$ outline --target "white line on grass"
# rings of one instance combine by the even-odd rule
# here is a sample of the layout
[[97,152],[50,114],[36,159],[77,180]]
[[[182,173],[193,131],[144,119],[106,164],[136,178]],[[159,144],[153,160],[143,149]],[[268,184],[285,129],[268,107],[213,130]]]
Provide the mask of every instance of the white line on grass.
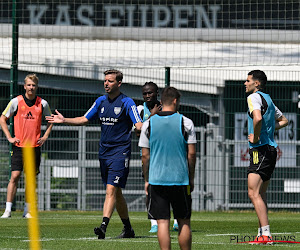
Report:
[[[131,241],[138,242],[147,242],[143,240],[144,241],[137,240],[130,238],[132,239],[117,239],[114,237],[106,237],[105,240],[100,240],[96,238],[98,237],[83,237],[79,238],[43,238],[39,240],[44,242],[49,241],[80,241],[84,240],[89,241],[110,241],[127,242]],[[154,237],[152,238],[156,240],[154,241],[146,241],[149,242],[157,242],[156,236],[150,236],[146,238]],[[30,240],[26,239],[28,240],[23,240],[23,242],[27,242]]]
[[[81,241],[85,240],[86,241],[100,241],[119,242],[124,242],[122,243],[128,242],[133,243],[131,242],[140,243],[149,243],[158,244],[156,237],[157,236],[152,236],[153,240],[130,239],[117,239],[114,237],[108,237],[104,240],[100,240],[94,237],[90,237],[74,238],[63,238],[57,239],[59,238],[53,239],[55,238],[48,238],[50,239],[45,238],[40,240],[41,242],[52,241],[56,241],[60,240],[65,241]],[[236,243],[216,242],[194,242],[193,240],[192,245],[236,245]],[[173,239],[171,242],[171,244],[178,244],[177,239]],[[286,245],[280,245],[276,244],[276,247],[286,247]],[[232,235],[230,234],[214,234],[217,235]],[[23,242],[29,242],[29,240],[23,240]]]
[[204,236],[227,236],[232,235],[236,235],[239,233],[228,233],[226,234],[207,234]]
[[272,232],[271,234],[296,234],[300,233],[300,232],[290,232],[276,233]]
[[[1,248],[1,250],[15,250],[15,248]],[[27,250],[29,248],[19,248],[18,250],[24,249]]]
[[[73,215],[55,214],[48,217],[46,217],[42,214],[41,214],[39,219],[42,220],[51,220],[55,219],[56,220],[60,219],[63,220],[67,219],[71,219],[75,218],[79,220],[94,219],[102,219],[102,215],[101,214],[95,215],[87,215],[81,214]],[[130,218],[131,220],[148,221],[147,215],[145,212],[145,216],[130,216]],[[200,219],[194,218],[196,219],[192,219],[192,221],[203,222],[219,222],[220,220],[218,219]],[[221,220],[223,221],[229,221],[229,219],[227,220]],[[172,222],[172,219],[171,220]]]
[[28,237],[16,236],[8,236],[0,235],[0,238],[8,238],[12,239],[10,238],[17,239],[23,239]]
[[[45,217],[43,215],[38,218],[41,220],[65,220],[72,219],[76,218],[76,220],[82,220],[93,219],[98,220],[102,219],[102,215],[97,215],[93,216],[89,215],[65,215],[67,216],[61,215],[57,216]],[[145,215],[145,219],[144,217],[138,217],[130,216],[130,220],[148,221],[149,220]],[[112,218],[113,220],[116,219],[116,220],[120,218],[115,217],[117,218]]]
[[[90,241],[101,241],[120,242],[126,242],[147,243],[151,243],[158,244],[158,242],[155,235],[154,237],[152,238],[156,240],[150,240],[124,239],[117,239],[113,237],[108,237],[104,239],[106,240],[98,240],[97,238],[93,237],[85,237],[73,239],[71,238],[62,238],[58,239],[50,238],[49,239],[45,238],[40,240],[41,242],[52,241],[56,241],[60,240],[65,241],[83,241],[81,240]],[[221,243],[211,242],[192,242],[192,244],[203,245],[232,245],[232,243],[225,243],[219,242]],[[173,244],[178,244],[177,239],[175,239],[170,242]],[[29,240],[23,240],[23,242],[29,242]]]
[[[250,233],[227,233],[225,234],[207,234],[204,236],[223,236],[238,235],[245,235]],[[275,233],[273,232],[271,233],[277,235],[282,234],[282,235],[285,234],[299,234],[300,232],[291,232]]]

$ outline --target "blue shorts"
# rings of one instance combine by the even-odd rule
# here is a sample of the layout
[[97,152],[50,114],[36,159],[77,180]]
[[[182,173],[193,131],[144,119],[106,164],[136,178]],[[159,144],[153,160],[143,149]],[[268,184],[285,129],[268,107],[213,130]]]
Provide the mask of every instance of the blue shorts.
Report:
[[99,159],[100,163],[101,174],[102,180],[105,186],[108,184],[118,187],[123,188],[125,188],[129,171],[129,158],[126,158],[122,159]]

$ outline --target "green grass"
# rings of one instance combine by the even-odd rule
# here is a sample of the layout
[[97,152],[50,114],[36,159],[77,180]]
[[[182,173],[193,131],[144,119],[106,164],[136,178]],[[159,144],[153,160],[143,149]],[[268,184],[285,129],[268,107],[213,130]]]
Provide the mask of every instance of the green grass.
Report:
[[[132,250],[137,249],[159,249],[158,242],[155,234],[148,233],[150,227],[150,223],[147,219],[145,212],[130,212],[130,218],[136,234],[136,239],[116,239],[122,229],[122,224],[116,212],[113,215],[108,228],[105,240],[98,240],[93,232],[93,228],[100,225],[101,219],[101,212],[96,212],[57,211],[53,212],[39,212],[40,232],[40,236],[42,249],[79,249],[83,250],[90,249]],[[241,238],[245,236],[255,236],[257,232],[257,218],[253,211],[244,211],[242,212],[193,212],[192,217],[192,225],[193,249],[263,249],[270,248],[283,249],[300,248],[300,244],[277,243],[272,246],[256,246],[245,244],[236,244],[232,237],[237,236]],[[29,245],[27,225],[27,219],[22,219],[22,212],[13,212],[11,219],[0,219],[0,249],[28,249]],[[300,242],[300,213],[280,212],[270,212],[269,217],[273,236],[282,237],[294,236],[294,240]],[[176,232],[171,231],[172,249],[179,249]]]

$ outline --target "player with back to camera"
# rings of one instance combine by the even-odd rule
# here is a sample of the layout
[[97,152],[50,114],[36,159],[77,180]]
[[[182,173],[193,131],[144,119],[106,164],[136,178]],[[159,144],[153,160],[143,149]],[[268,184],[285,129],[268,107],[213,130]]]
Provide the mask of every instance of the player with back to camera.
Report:
[[267,77],[263,71],[258,70],[254,70],[250,72],[249,71],[247,79],[244,84],[246,89],[246,93],[250,95],[247,97],[248,109],[248,137],[249,143],[250,165],[247,172],[248,176],[248,195],[254,206],[259,222],[258,235],[255,241],[258,244],[262,241],[268,244],[272,242],[272,240],[268,218],[268,213],[266,192],[273,172],[275,168],[277,153],[276,149],[277,145],[274,139],[274,131],[282,128],[288,125],[288,121],[282,113],[274,104],[270,96],[262,91],[267,83]]
[[170,223],[170,206],[172,206],[174,216],[178,221],[179,228],[178,233],[178,241],[181,249],[191,249],[192,241],[192,235],[190,227],[191,207],[192,198],[191,193],[194,188],[194,181],[196,154],[196,136],[193,122],[191,120],[177,112],[180,102],[180,94],[176,88],[168,87],[163,90],[161,99],[162,105],[162,111],[146,120],[143,125],[139,141],[139,145],[142,149],[143,170],[145,182],[145,191],[149,197],[148,218],[157,220],[158,226],[158,240],[161,249],[171,249],[171,242],[169,229]]
[[[144,122],[152,116],[158,113],[162,108],[161,103],[158,101],[159,91],[158,87],[156,83],[150,81],[145,83],[142,88],[142,93],[144,101],[143,105],[139,105],[137,108],[140,115],[143,121]],[[151,224],[150,233],[157,233],[158,228],[157,225],[157,221],[153,219],[150,219]],[[178,231],[178,223],[176,219],[174,219],[173,228],[174,231]],[[148,209],[149,202],[149,198],[147,194],[146,196],[146,206]]]
[[131,154],[131,130],[134,123],[137,130],[141,130],[142,122],[138,113],[137,108],[133,100],[120,92],[123,76],[122,72],[113,69],[105,71],[104,89],[107,94],[99,97],[85,114],[84,116],[72,118],[66,118],[56,110],[57,115],[53,115],[46,119],[52,123],[63,123],[71,125],[84,125],[92,120],[99,119],[101,124],[101,136],[99,144],[99,158],[102,180],[106,188],[106,192],[105,201],[103,207],[103,217],[101,226],[94,228],[94,232],[100,240],[105,238],[106,230],[115,207],[122,221],[124,227],[122,232],[117,238],[134,238],[135,234],[130,222],[129,217],[127,204],[121,189],[125,188],[129,171],[129,162]]
[[[14,198],[16,194],[19,180],[24,167],[23,160],[22,148],[28,146],[35,148],[35,160],[36,174],[39,174],[39,169],[41,158],[41,147],[48,138],[54,124],[47,123],[47,128],[43,136],[41,138],[41,129],[42,117],[51,115],[51,111],[47,101],[37,96],[36,95],[39,79],[35,74],[28,74],[24,80],[24,84],[25,94],[17,96],[11,100],[2,114],[0,120],[0,124],[7,139],[13,145],[12,149],[11,164],[11,177],[7,189],[7,199],[5,212],[0,218],[7,218],[11,217],[11,210]],[[14,138],[10,133],[7,124],[7,120],[14,115]],[[29,211],[29,205],[25,200],[25,204],[23,216],[25,218],[31,218]]]

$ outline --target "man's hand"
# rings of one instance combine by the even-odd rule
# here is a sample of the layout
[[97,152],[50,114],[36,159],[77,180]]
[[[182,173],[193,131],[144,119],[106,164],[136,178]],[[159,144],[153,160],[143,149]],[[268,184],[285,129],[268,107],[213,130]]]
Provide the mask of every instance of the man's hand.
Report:
[[191,180],[190,178],[189,182],[190,188],[190,192],[193,192],[194,188],[194,179]]
[[15,145],[20,143],[20,140],[18,138],[15,137],[13,138],[6,139],[12,144]]
[[135,131],[137,132],[138,131],[140,133],[143,123],[141,122],[137,122],[139,123],[134,124]]
[[47,139],[48,138],[45,138],[44,136],[42,137],[37,140],[37,144],[40,146],[42,146],[45,142]]
[[147,196],[148,194],[148,192],[149,182],[145,182],[145,188],[144,186],[146,194]]
[[254,144],[258,142],[259,141],[259,137],[255,138],[254,139],[254,134],[249,134],[248,136],[248,140],[249,142]]
[[151,110],[151,115],[149,116],[152,116],[156,114],[162,110],[162,105],[159,105],[159,107],[156,103],[155,105]]
[[64,123],[65,119],[63,115],[59,112],[57,111],[59,110],[55,110],[55,111],[57,115],[52,114],[51,116],[47,116],[45,117],[48,122],[51,123]]

